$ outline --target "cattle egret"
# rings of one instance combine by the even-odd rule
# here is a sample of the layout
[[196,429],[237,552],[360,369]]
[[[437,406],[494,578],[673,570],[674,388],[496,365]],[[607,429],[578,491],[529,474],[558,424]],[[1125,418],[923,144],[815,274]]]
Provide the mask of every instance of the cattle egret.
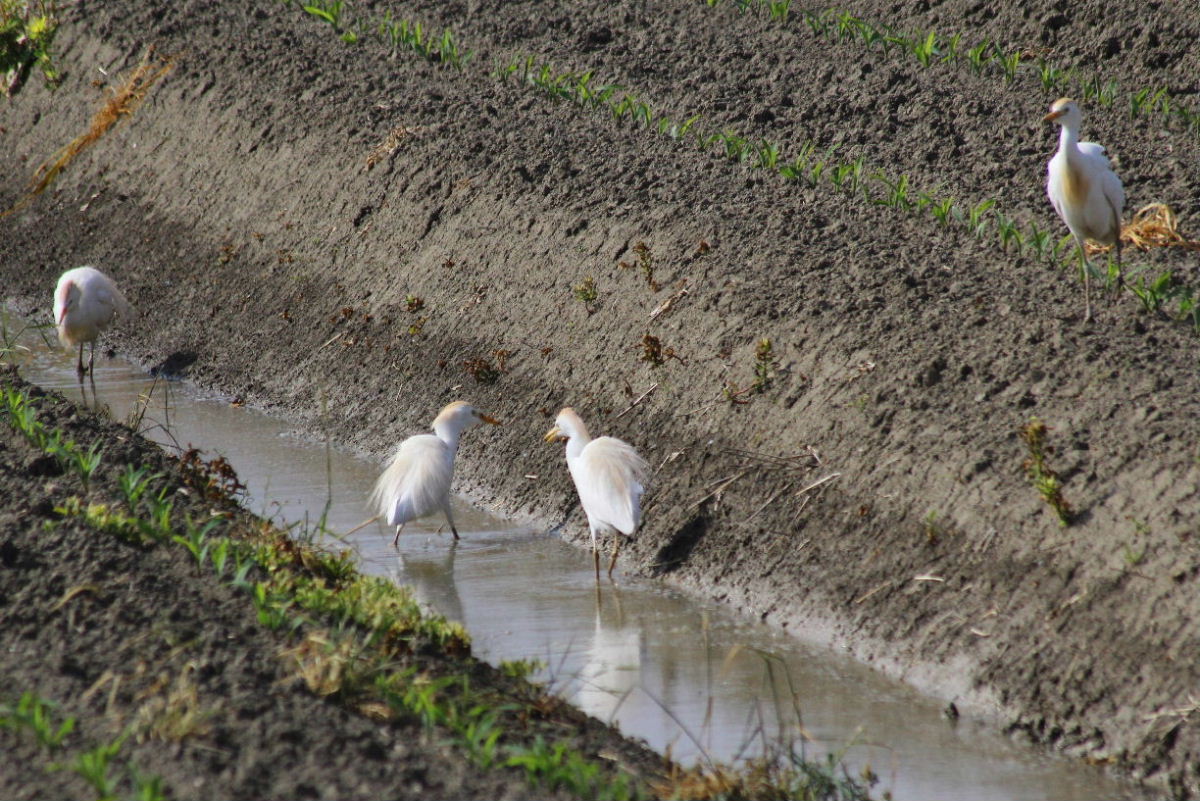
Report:
[[390,463],[377,481],[372,494],[372,501],[388,524],[397,526],[393,546],[397,545],[403,526],[410,521],[427,516],[441,510],[444,514],[455,539],[460,539],[451,515],[450,492],[455,457],[461,432],[482,422],[498,425],[499,421],[483,413],[468,403],[457,401],[444,407],[431,424],[435,433],[412,436],[401,443]]
[[572,408],[561,409],[554,424],[544,437],[547,442],[566,441],[566,460],[589,524],[597,581],[599,577],[598,533],[612,532],[614,539],[612,558],[608,570],[610,577],[617,559],[621,534],[631,536],[638,528],[641,518],[641,499],[648,479],[648,465],[628,443],[612,437],[602,437],[592,440],[585,425]]
[[66,271],[58,281],[54,298],[54,317],[59,339],[65,347],[78,346],[77,372],[82,376],[85,372],[82,361],[83,346],[87,341],[92,343],[88,371],[94,367],[95,343],[100,334],[112,321],[117,314],[127,317],[131,315],[131,308],[113,281],[103,273],[91,266],[83,266]]
[[1103,146],[1092,142],[1078,142],[1082,114],[1074,100],[1062,98],[1053,103],[1044,121],[1058,123],[1062,128],[1057,151],[1048,164],[1047,192],[1051,203],[1074,237],[1079,248],[1085,286],[1085,321],[1091,320],[1090,283],[1089,266],[1084,250],[1084,240],[1089,239],[1104,245],[1115,245],[1118,273],[1121,265],[1120,246],[1121,221],[1125,199],[1122,183],[1111,167]]

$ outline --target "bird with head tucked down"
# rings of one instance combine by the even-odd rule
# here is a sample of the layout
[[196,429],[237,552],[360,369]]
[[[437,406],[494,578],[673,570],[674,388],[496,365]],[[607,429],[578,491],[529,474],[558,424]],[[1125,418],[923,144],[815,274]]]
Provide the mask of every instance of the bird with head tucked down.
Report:
[[[54,297],[54,319],[59,338],[65,348],[78,345],[77,373],[81,376],[86,372],[94,369],[95,343],[102,331],[108,327],[117,315],[128,317],[132,315],[132,309],[112,279],[94,267],[82,266],[63,273],[57,284]],[[92,344],[88,366],[85,371],[82,360],[83,347],[88,341]]]
[[451,514],[450,493],[455,457],[462,432],[481,423],[499,425],[499,421],[463,401],[455,401],[444,407],[431,424],[435,433],[412,436],[401,442],[387,467],[377,481],[372,494],[372,502],[388,525],[396,525],[393,545],[397,545],[404,524],[442,510],[455,540],[460,539]]

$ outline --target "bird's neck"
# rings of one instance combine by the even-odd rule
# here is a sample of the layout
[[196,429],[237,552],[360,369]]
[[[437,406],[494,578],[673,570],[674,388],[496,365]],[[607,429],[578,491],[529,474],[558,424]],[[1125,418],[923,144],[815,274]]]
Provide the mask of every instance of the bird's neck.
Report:
[[459,442],[461,431],[458,427],[447,423],[435,423],[433,427],[435,435],[449,447],[453,451],[457,449]]
[[1073,153],[1077,151],[1078,147],[1078,133],[1074,126],[1070,125],[1062,125],[1060,134],[1059,145],[1060,150],[1066,153]]
[[571,459],[579,457],[582,453],[585,447],[590,443],[591,439],[586,431],[578,431],[568,441],[566,447],[566,458]]

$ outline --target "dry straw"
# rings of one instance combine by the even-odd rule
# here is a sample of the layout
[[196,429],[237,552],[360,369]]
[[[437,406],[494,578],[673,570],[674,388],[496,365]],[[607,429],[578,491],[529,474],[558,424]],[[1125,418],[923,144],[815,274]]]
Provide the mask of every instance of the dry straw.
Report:
[[27,195],[1,216],[6,216],[23,207],[35,196],[45,190],[78,155],[97,141],[123,118],[132,116],[156,83],[174,69],[175,58],[157,55],[152,45],[135,69],[114,89],[106,89],[104,103],[93,117],[87,131],[77,137],[53,157],[42,163],[35,171],[27,187]]

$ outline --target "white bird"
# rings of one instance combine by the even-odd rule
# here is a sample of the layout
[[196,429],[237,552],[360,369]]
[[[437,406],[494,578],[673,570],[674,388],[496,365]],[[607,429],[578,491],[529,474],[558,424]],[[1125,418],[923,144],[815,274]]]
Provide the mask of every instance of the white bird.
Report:
[[498,425],[499,421],[483,413],[468,403],[456,401],[444,407],[431,424],[435,434],[416,435],[402,441],[390,463],[376,482],[371,499],[388,525],[396,525],[396,532],[393,545],[397,545],[403,526],[408,522],[440,511],[444,513],[455,540],[460,539],[451,516],[450,491],[455,457],[461,432],[482,422]]
[[92,343],[88,370],[94,367],[95,343],[100,334],[112,321],[117,314],[127,317],[131,315],[132,309],[113,281],[103,273],[91,266],[83,266],[66,271],[58,281],[54,298],[54,319],[60,341],[67,348],[79,345],[77,371],[81,376],[85,371],[82,361],[83,346],[87,341]]
[[632,536],[641,522],[641,499],[647,484],[649,470],[647,464],[631,445],[619,439],[606,436],[592,440],[584,423],[572,408],[561,409],[553,426],[544,437],[547,442],[566,441],[566,460],[589,524],[597,581],[599,577],[599,557],[597,534],[612,532],[614,539],[612,558],[608,570],[610,577],[617,559],[621,534]]
[[1089,239],[1104,245],[1115,245],[1118,274],[1121,266],[1120,240],[1121,222],[1125,199],[1122,183],[1111,167],[1103,146],[1092,142],[1078,142],[1082,116],[1078,105],[1072,99],[1062,98],[1053,103],[1044,121],[1058,123],[1062,128],[1057,151],[1048,164],[1047,192],[1051,203],[1074,237],[1079,248],[1085,286],[1085,321],[1091,320],[1090,271],[1084,250],[1084,240]]

